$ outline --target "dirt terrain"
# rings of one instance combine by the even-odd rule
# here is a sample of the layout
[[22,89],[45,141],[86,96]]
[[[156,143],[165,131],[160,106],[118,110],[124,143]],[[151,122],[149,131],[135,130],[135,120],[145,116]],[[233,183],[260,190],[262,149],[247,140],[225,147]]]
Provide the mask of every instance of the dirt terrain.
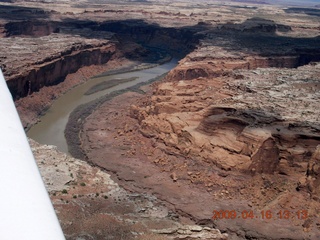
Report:
[[[27,128],[34,124],[56,98],[76,85],[88,80],[92,76],[108,71],[127,71],[142,63],[155,64],[166,60],[173,56],[182,60],[163,80],[120,95],[105,98],[105,102],[89,104],[71,116],[70,123],[76,131],[69,142],[75,156],[87,161],[90,165],[57,152],[53,147],[32,144],[50,194],[67,238],[102,239],[108,234],[115,239],[216,239],[320,239],[320,182],[319,178],[320,144],[320,94],[320,28],[319,9],[267,4],[261,1],[237,2],[206,1],[201,3],[188,1],[148,1],[142,2],[120,1],[78,1],[72,5],[66,1],[51,3],[32,1],[14,1],[0,4],[0,31],[1,39],[0,64],[18,108],[23,124]],[[87,113],[85,121],[76,121],[80,113]]]
[[[248,84],[251,73],[257,81],[262,74],[274,76],[276,71],[280,78],[285,72],[274,69],[261,69],[240,71],[247,74],[248,81],[226,78],[216,79],[209,84],[208,80],[200,79],[188,81],[160,83],[150,97],[141,98],[138,93],[128,93],[104,104],[88,118],[83,128],[82,144],[89,161],[110,171],[127,189],[140,192],[149,192],[157,196],[182,215],[202,224],[218,227],[220,230],[235,234],[234,238],[281,239],[279,238],[302,239],[317,239],[319,235],[319,206],[316,174],[318,154],[315,150],[319,142],[317,126],[294,125],[291,118],[286,122],[285,110],[282,117],[266,114],[252,104],[252,92],[261,100],[272,98],[262,90],[267,82],[259,81],[252,88],[253,92],[242,91],[239,84]],[[239,218],[210,221],[214,210],[236,210]],[[295,80],[301,76],[310,77],[310,65],[291,72],[293,81],[289,83],[291,88],[303,79]],[[290,219],[282,219],[275,213],[290,209]],[[244,219],[240,214],[244,211],[253,211],[255,215],[254,219]],[[261,217],[261,211],[271,211],[273,215],[272,219],[267,221]],[[307,219],[297,219],[296,213],[305,210],[309,213]],[[278,85],[268,82],[270,91],[277,92]],[[302,112],[308,111],[304,102],[300,111],[296,109],[299,117]],[[205,102],[194,101],[195,94],[206,100]],[[237,102],[241,107],[240,111],[232,98],[243,100]],[[314,79],[319,79],[319,66]],[[313,114],[306,114],[312,123]],[[189,93],[190,85],[197,85]],[[296,94],[303,94],[298,87]],[[259,100],[255,100],[256,104],[262,104]],[[132,101],[140,106],[132,105]],[[119,102],[122,107],[119,112]],[[229,94],[233,92],[231,99]]]
[[217,229],[192,224],[184,225],[178,222],[175,213],[166,207],[155,197],[151,195],[142,193],[133,193],[126,191],[111,179],[110,175],[82,161],[73,158],[64,153],[58,152],[54,146],[41,145],[30,139],[30,144],[40,170],[42,176],[59,219],[64,233],[67,239],[141,239],[152,240],[197,238],[206,239],[227,239],[228,234],[223,234]]

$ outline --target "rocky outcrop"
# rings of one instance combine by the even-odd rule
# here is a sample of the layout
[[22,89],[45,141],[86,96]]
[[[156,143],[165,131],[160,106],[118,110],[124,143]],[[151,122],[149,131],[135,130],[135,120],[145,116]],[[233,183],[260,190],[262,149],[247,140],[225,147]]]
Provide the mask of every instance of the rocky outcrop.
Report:
[[[268,84],[269,92],[261,95],[270,95],[261,97],[260,101],[255,100],[260,109],[252,106],[252,97],[260,94],[262,88],[256,86],[264,83],[258,81],[259,74],[253,70],[255,84],[251,85],[251,80],[225,78],[225,84],[221,84],[218,78],[214,80],[209,78],[199,78],[195,80],[183,80],[176,82],[172,82],[169,75],[169,82],[159,84],[147,107],[142,107],[133,106],[131,110],[132,116],[139,120],[142,133],[146,136],[158,138],[168,146],[173,146],[181,154],[187,153],[193,156],[199,156],[211,159],[228,159],[232,158],[238,163],[242,162],[242,164],[233,164],[234,168],[246,170],[258,173],[273,173],[279,171],[280,160],[287,161],[289,165],[293,167],[299,162],[307,162],[319,142],[319,136],[308,130],[308,126],[303,123],[296,125],[292,124],[292,111],[289,107],[283,113],[281,102],[282,96],[272,92],[281,90],[277,87],[286,85],[272,83]],[[292,70],[290,74],[296,74],[297,82],[301,82],[300,77],[314,66],[310,66],[300,70]],[[274,105],[270,101],[270,106],[261,109],[266,100],[271,98],[271,94],[280,98],[273,99]],[[307,103],[300,105],[300,113],[296,112],[296,117],[306,111]],[[315,115],[309,115],[311,123],[315,121]],[[214,102],[220,102],[220,106],[209,106]],[[296,83],[287,81],[286,83],[297,87]],[[235,97],[229,98],[230,91],[234,92]],[[237,107],[237,99],[241,99],[242,104]],[[296,88],[297,94],[300,90],[301,84]],[[247,156],[252,162],[248,166]],[[211,160],[221,166],[220,161]],[[186,89],[193,86],[190,93]],[[314,80],[317,75],[312,74]],[[306,84],[313,84],[313,80]],[[250,81],[249,85],[243,83]],[[300,93],[302,97],[305,93]],[[293,102],[291,106],[296,106]],[[267,69],[264,76],[268,73]],[[237,158],[234,154],[238,154]]]
[[47,36],[53,33],[57,33],[60,31],[59,27],[59,23],[55,22],[51,22],[32,20],[27,21],[15,22],[10,22],[4,25],[5,33],[6,33],[5,37],[16,36],[25,36],[38,37]]
[[320,168],[319,164],[320,160],[320,146],[319,144],[310,159],[308,163],[307,170],[304,176],[301,177],[297,185],[297,190],[304,190],[310,193],[312,198],[317,201],[319,202],[320,200],[319,190],[320,186],[320,174],[319,170]]
[[228,235],[226,233],[222,234],[219,230],[210,228],[208,227],[203,227],[195,225],[185,225],[187,226],[176,227],[167,229],[153,230],[153,232],[160,234],[165,234],[169,235],[171,239],[217,239],[219,240],[228,239]]
[[265,140],[255,153],[253,154],[251,159],[252,163],[249,168],[252,172],[257,173],[267,173],[271,174],[275,172],[277,169],[279,162],[279,150],[274,139],[270,138],[266,139],[268,140]]

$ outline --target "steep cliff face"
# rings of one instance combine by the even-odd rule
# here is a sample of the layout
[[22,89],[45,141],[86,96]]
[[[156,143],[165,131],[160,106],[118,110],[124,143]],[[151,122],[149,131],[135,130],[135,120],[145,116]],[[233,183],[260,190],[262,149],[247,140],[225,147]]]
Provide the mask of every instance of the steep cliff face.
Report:
[[255,153],[253,154],[251,159],[252,161],[251,165],[248,167],[250,168],[252,172],[263,173],[270,173],[270,174],[274,173],[277,169],[279,161],[279,150],[273,138],[268,138],[268,139],[264,141]]
[[[24,21],[16,20],[2,25],[4,30],[5,35],[1,39],[2,43],[0,47],[0,65],[6,78],[8,86],[14,98],[17,99],[28,95],[41,89],[42,87],[55,85],[64,80],[67,75],[75,72],[82,67],[86,66],[103,64],[109,61],[113,55],[117,52],[117,42],[113,40],[113,34],[106,32],[96,37],[88,38],[85,34],[82,37],[81,32],[69,31],[66,30],[60,34],[61,23],[43,20],[29,18],[32,20]],[[90,35],[92,31],[83,31]]]
[[246,69],[250,70],[260,68],[295,68],[314,62],[320,61],[320,51],[318,47],[320,40],[318,36],[310,37],[295,37],[293,29],[287,25],[281,25],[269,20],[258,18],[252,18],[239,23],[234,23],[218,24],[217,26],[207,25],[202,25],[202,31],[198,29],[199,44],[196,49],[179,62],[179,66],[171,71],[166,80],[189,80],[201,77],[205,78],[232,75],[234,70],[241,69]]
[[121,42],[125,42],[129,40],[145,45],[161,49],[164,49],[173,55],[180,57],[193,50],[196,44],[198,43],[200,36],[195,34],[197,31],[191,27],[183,29],[184,28],[161,27],[155,24],[147,24],[146,22],[137,20],[129,20],[125,21],[109,22],[102,23],[98,26],[92,28],[99,31],[107,31],[116,33]]
[[[272,55],[266,56],[247,56],[243,55],[239,57],[228,56],[220,58],[221,57],[216,58],[210,55],[200,60],[199,58],[193,56],[189,56],[184,60],[180,62],[180,66],[171,71],[167,77],[168,80],[188,80],[195,79],[201,77],[207,78],[210,77],[216,77],[231,74],[233,70],[242,69],[251,69],[275,67],[276,68],[294,68],[305,65],[312,62],[320,61],[320,53],[319,49],[314,49],[313,51],[301,50],[301,53],[297,53],[296,55],[291,53],[287,55],[281,56],[276,56]],[[190,66],[190,61],[195,63]],[[222,48],[219,52],[223,51]]]
[[109,61],[111,57],[115,54],[116,50],[115,44],[109,44],[109,43],[102,46],[88,46],[84,49],[74,50],[70,49],[70,53],[66,52],[57,57],[53,57],[45,60],[39,64],[34,65],[31,70],[8,79],[7,84],[14,98],[24,97],[38,90],[44,86],[48,86],[56,84],[64,80],[64,79],[68,74],[76,72],[81,67],[93,65],[103,64]]
[[38,37],[50,35],[50,34],[59,32],[59,23],[55,22],[50,22],[34,20],[28,20],[30,21],[10,22],[5,24],[4,27],[6,35],[5,34],[6,37],[15,36],[20,36],[22,35],[27,36]]

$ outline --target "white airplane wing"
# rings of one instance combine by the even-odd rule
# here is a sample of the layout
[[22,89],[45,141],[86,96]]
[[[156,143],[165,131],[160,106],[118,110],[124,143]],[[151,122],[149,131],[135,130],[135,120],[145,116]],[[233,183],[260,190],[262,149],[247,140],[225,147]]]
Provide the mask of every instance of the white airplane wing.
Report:
[[56,215],[38,169],[22,126],[10,93],[7,86],[1,70],[0,71],[0,191],[0,240],[56,240],[65,239]]

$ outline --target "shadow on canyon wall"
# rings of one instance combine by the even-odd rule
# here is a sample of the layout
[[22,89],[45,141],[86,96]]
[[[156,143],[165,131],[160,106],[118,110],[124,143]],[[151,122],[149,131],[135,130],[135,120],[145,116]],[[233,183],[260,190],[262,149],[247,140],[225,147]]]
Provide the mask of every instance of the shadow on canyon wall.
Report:
[[[307,64],[312,61],[320,61],[320,37],[308,38],[297,38],[277,35],[278,32],[287,32],[292,31],[290,27],[273,21],[261,18],[251,18],[240,24],[231,23],[216,25],[212,25],[205,22],[199,22],[197,25],[177,28],[171,27],[163,27],[157,24],[147,22],[141,19],[132,19],[116,21],[111,20],[102,22],[87,20],[81,20],[73,18],[66,18],[61,21],[53,21],[49,20],[49,13],[37,8],[16,7],[0,6],[0,17],[10,21],[4,26],[5,30],[5,35],[8,37],[12,36],[17,37],[21,36],[38,37],[45,36],[55,33],[78,35],[85,38],[98,39],[106,39],[117,43],[119,48],[128,59],[136,60],[149,63],[155,63],[160,58],[166,59],[166,52],[177,58],[183,58],[197,47],[200,41],[209,46],[216,46],[221,47],[229,52],[239,53],[243,53],[247,55],[256,55],[264,57],[265,59],[263,64],[252,64],[252,68],[257,67],[296,67]],[[293,60],[284,64],[283,59],[274,60],[273,58],[281,56],[293,56]],[[60,76],[57,81],[52,81],[51,85],[59,83],[66,76]],[[27,92],[18,94],[18,97],[24,97]],[[25,79],[26,84],[30,81]],[[37,91],[36,87],[33,91]]]
[[287,13],[302,14],[306,14],[311,16],[315,16],[319,17],[320,15],[320,9],[312,8],[288,8],[284,10]]
[[[278,33],[290,32],[292,30],[290,26],[279,24],[271,20],[260,18],[251,18],[240,24],[234,24],[234,23],[218,25],[218,27],[208,31],[209,38],[211,39],[210,44],[220,46],[229,51],[237,51],[249,54],[259,55],[263,57],[284,56],[295,56],[299,55],[299,62],[290,67],[296,67],[307,64],[312,61],[319,61],[320,59],[320,37],[309,38],[305,37],[298,38],[278,35]],[[278,66],[269,66],[273,68]]]
[[[0,8],[0,18],[8,20],[17,21],[23,20],[42,19],[44,20],[48,18],[50,14],[43,9],[39,8],[35,8],[18,6],[9,6],[1,5]],[[6,2],[10,2],[12,1],[8,1]]]
[[[165,50],[181,58],[193,50],[199,42],[200,39],[207,39],[206,44],[216,46],[220,46],[229,51],[235,51],[267,57],[278,56],[295,56],[299,55],[299,61],[290,67],[296,67],[307,64],[312,61],[320,61],[320,50],[318,47],[320,44],[320,37],[308,38],[304,37],[298,38],[277,35],[278,31],[283,33],[292,31],[291,27],[277,23],[271,20],[260,18],[251,18],[242,23],[238,24],[228,23],[215,26],[201,22],[194,26],[175,28],[162,27],[156,24],[150,24],[143,20],[139,20],[131,19],[119,21],[107,21],[99,23],[92,21],[81,21],[74,19],[66,19],[58,31],[63,32],[66,27],[73,30],[75,34],[79,34],[85,37],[94,38],[105,37],[102,33],[108,32],[114,34],[118,41],[122,43],[133,42],[143,45]],[[90,37],[84,30],[81,34],[81,29],[90,29]]]
[[[200,39],[211,39],[206,42],[212,45],[220,46],[228,50],[257,54],[263,56],[276,55],[278,56],[283,55],[310,54],[310,59],[304,59],[297,65],[302,65],[312,61],[319,61],[320,57],[314,55],[320,55],[320,51],[318,47],[320,44],[320,37],[310,38],[297,38],[281,36],[277,35],[277,32],[287,32],[291,31],[291,27],[266,19],[254,17],[240,24],[228,23],[215,26],[204,22],[200,22],[194,26],[176,28],[162,27],[154,23],[150,24],[143,20],[132,19],[117,21],[109,21],[99,22],[88,20],[82,20],[71,18],[65,18],[62,22],[50,21],[49,18],[50,14],[42,9],[38,8],[17,7],[9,6],[0,6],[0,18],[16,21],[5,24],[6,36],[17,36],[21,35],[37,37],[51,34],[52,33],[65,33],[79,35],[86,38],[107,39],[114,39],[122,43],[134,42],[139,44],[169,51],[172,54],[177,55],[181,58],[193,50],[198,43]],[[315,9],[297,8],[290,8],[285,10],[289,12],[301,11],[305,13],[312,12],[318,13],[320,10]]]

